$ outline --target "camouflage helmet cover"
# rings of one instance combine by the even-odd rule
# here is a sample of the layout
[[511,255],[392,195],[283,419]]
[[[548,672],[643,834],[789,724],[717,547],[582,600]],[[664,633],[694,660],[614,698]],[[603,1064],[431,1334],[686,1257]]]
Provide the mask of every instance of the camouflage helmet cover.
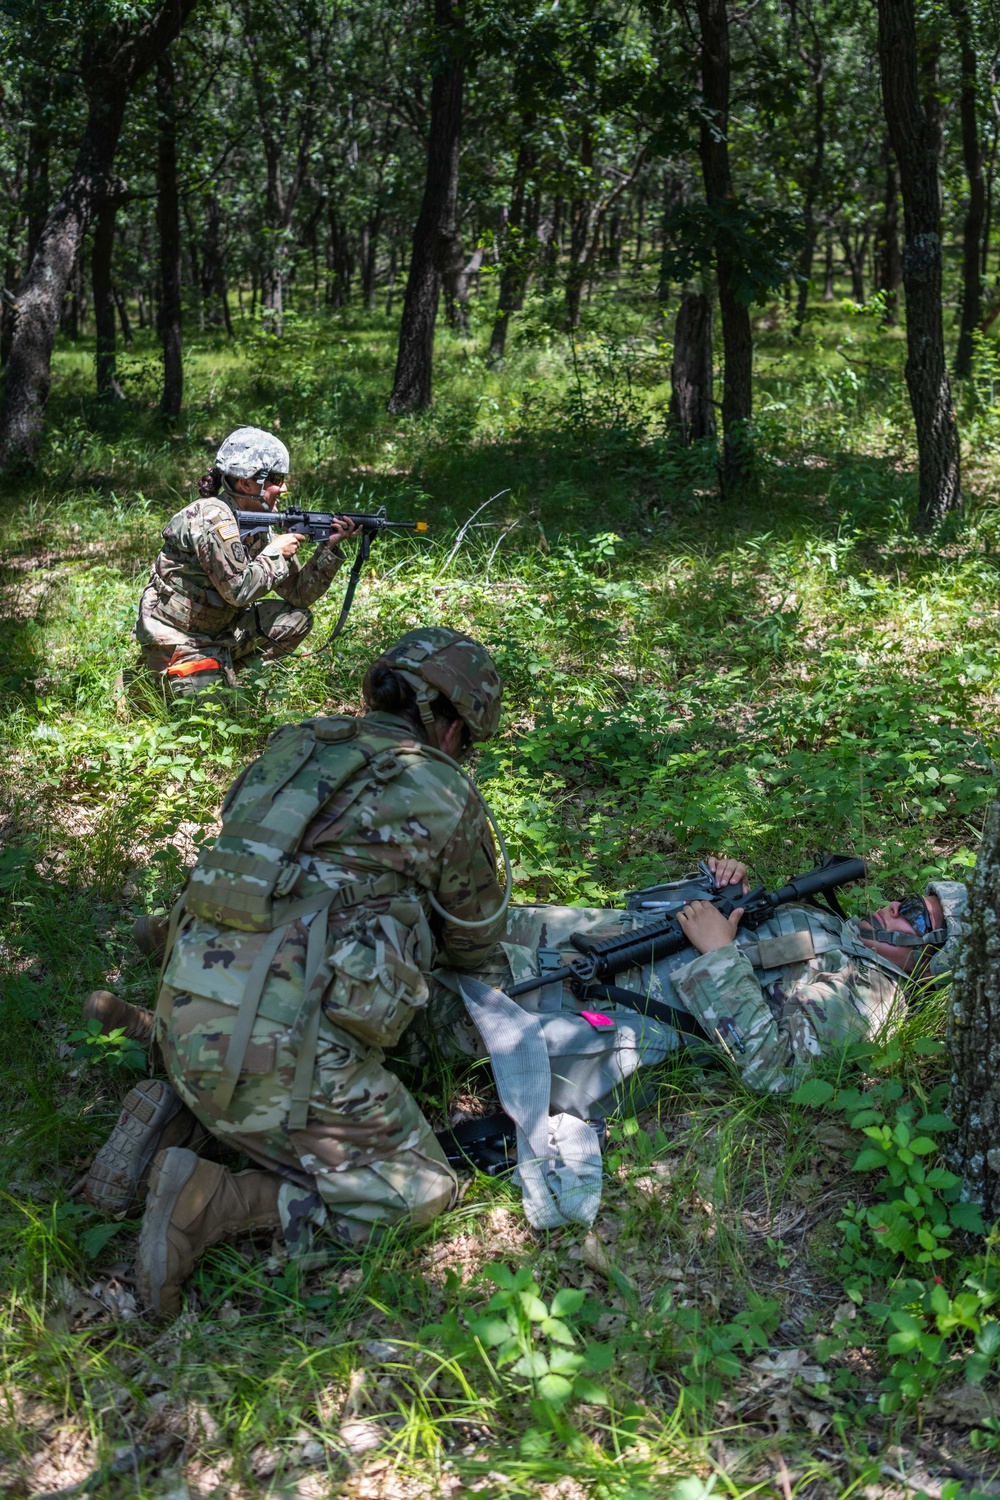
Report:
[[948,937],[943,946],[935,952],[928,965],[928,973],[937,977],[953,969],[963,928],[963,921],[968,905],[968,891],[966,883],[942,880],[929,883],[928,890],[938,898],[943,910]]
[[259,428],[247,426],[235,430],[223,442],[216,455],[215,466],[223,475],[233,478],[246,478],[272,471],[287,474],[289,469],[289,455],[286,446],[275,436]]
[[472,639],[450,628],[437,626],[410,631],[386,650],[368,670],[363,688],[368,699],[373,668],[382,665],[399,672],[415,690],[419,707],[428,705],[439,693],[449,700],[468,728],[474,742],[485,742],[495,734],[500,722],[502,685],[494,663],[484,647]]

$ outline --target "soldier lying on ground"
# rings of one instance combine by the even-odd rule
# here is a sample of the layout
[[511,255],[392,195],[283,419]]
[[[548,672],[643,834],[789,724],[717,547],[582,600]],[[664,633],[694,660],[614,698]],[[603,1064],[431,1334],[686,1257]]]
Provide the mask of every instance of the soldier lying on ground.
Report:
[[[301,568],[295,555],[303,538],[294,532],[271,536],[262,533],[241,541],[235,510],[275,511],[284,492],[289,459],[285,445],[273,435],[248,426],[231,433],[218,451],[214,469],[199,482],[200,498],[175,514],[163,532],[163,544],[141,598],[135,631],[146,668],[164,683],[171,697],[194,696],[222,684],[235,685],[235,670],[251,660],[273,661],[295,650],[313,626],[309,606],[325,593],[344,560],[337,544],[358,531],[347,521],[334,522],[327,542],[317,547],[308,563]],[[263,598],[274,591],[281,601]]]

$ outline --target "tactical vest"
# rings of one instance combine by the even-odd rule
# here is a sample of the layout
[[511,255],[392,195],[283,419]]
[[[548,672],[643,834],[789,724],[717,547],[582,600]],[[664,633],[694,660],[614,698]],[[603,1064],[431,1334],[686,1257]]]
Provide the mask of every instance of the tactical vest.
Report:
[[350,783],[354,783],[344,810],[373,782],[389,781],[404,769],[404,757],[421,754],[417,745],[401,746],[399,738],[364,727],[353,717],[308,720],[279,732],[222,805],[223,828],[214,846],[201,855],[192,873],[185,898],[185,909],[206,921],[248,932],[271,932],[329,900],[331,912],[351,906],[370,898],[394,893],[407,883],[393,870],[347,881],[331,894],[329,886],[305,872],[295,857],[305,833],[319,812]]

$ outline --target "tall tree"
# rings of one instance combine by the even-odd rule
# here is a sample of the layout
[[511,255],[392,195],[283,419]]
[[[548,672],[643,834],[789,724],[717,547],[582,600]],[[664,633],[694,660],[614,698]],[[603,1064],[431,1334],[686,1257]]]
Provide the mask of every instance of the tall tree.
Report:
[[435,0],[435,23],[438,45],[438,65],[432,83],[424,197],[415,228],[400,333],[394,382],[387,410],[400,413],[424,409],[432,402],[433,344],[443,265],[457,230],[457,198],[465,65],[459,46],[461,29],[460,6],[453,0]]
[[181,255],[177,151],[176,69],[169,53],[165,52],[158,61],[156,83],[157,117],[157,222],[159,245],[160,295],[158,330],[163,347],[164,375],[160,409],[164,416],[173,420],[179,416],[183,397]]
[[114,162],[126,106],[133,86],[181,30],[196,0],[162,0],[149,13],[112,21],[100,28],[86,27],[80,52],[80,74],[88,104],[87,118],[70,179],[48,217],[29,270],[18,292],[16,314],[0,420],[0,465],[32,454],[37,443],[51,381],[51,356],[63,297],[87,230],[104,199],[122,189],[114,175]]
[[98,396],[106,399],[123,397],[116,370],[116,310],[112,269],[118,199],[109,194],[101,202],[96,214],[92,239],[92,287],[94,304],[96,355],[96,384]]
[[949,7],[959,42],[961,58],[961,80],[960,112],[963,156],[968,186],[968,199],[964,223],[961,326],[955,360],[955,374],[963,378],[971,373],[973,358],[973,335],[981,318],[981,289],[980,252],[986,209],[986,189],[983,167],[983,155],[977,115],[977,55],[968,0],[949,0]]
[[[719,246],[715,254],[724,355],[722,415],[723,425],[723,451],[720,477],[724,493],[731,495],[753,485],[752,398],[752,334],[748,304],[737,295],[739,268],[728,252]],[[729,157],[730,47],[726,0],[697,0],[700,35],[700,63],[702,102],[699,149],[706,199],[710,212],[735,198]]]
[[922,525],[931,525],[961,505],[959,440],[944,351],[942,315],[942,254],[940,186],[939,182],[940,134],[936,108],[921,96],[914,0],[878,0],[880,70],[887,127],[899,168],[904,210],[905,236],[902,276],[906,299],[907,357],[905,375],[915,422],[919,457],[919,517]]
[[958,1128],[949,1141],[948,1152],[955,1170],[963,1177],[966,1195],[980,1206],[988,1224],[1000,1218],[1000,962],[1000,799],[989,810],[977,861],[969,886],[970,904],[949,1000],[947,1041],[953,1065],[949,1110]]

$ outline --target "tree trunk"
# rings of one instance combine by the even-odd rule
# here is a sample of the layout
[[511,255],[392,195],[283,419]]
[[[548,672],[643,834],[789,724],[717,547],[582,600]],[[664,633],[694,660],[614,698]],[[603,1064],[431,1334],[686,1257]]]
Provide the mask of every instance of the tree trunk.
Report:
[[899,320],[899,289],[902,283],[902,257],[899,241],[899,178],[895,159],[890,144],[886,141],[883,154],[886,185],[883,219],[876,236],[876,288],[885,293],[887,323],[895,327]]
[[479,270],[484,254],[482,247],[477,247],[467,261],[464,254],[460,235],[456,235],[449,246],[442,272],[442,281],[449,324],[453,332],[465,338],[470,337],[469,300],[471,279]]
[[878,0],[880,69],[887,124],[900,172],[905,223],[903,282],[906,296],[907,354],[905,374],[915,421],[919,458],[919,520],[927,527],[961,505],[959,440],[944,353],[942,317],[942,254],[939,176],[940,136],[932,113],[924,107],[919,87],[914,0]]
[[158,327],[163,349],[164,377],[160,408],[163,416],[175,421],[180,413],[183,395],[181,269],[180,219],[177,168],[177,144],[176,75],[172,59],[165,53],[159,60],[156,84],[158,115],[157,198],[157,223],[159,239],[159,265],[161,288]]
[[393,389],[387,407],[392,414],[425,409],[432,402],[433,346],[443,257],[457,230],[457,198],[464,76],[464,62],[451,44],[461,24],[457,0],[435,0],[435,18],[441,50],[447,53],[432,82],[426,178],[423,199],[415,229],[403,311]]
[[[51,139],[51,127],[40,120],[31,129],[28,144],[27,175],[24,206],[27,219],[27,243],[26,250],[27,262],[30,266],[38,247],[49,212],[50,188],[49,174]],[[40,116],[44,114],[44,105],[38,100],[35,106]]]
[[804,207],[804,235],[797,268],[799,282],[796,311],[792,332],[795,337],[800,336],[805,322],[818,227],[816,221],[816,203],[819,196],[823,173],[826,141],[824,61],[816,39],[816,54],[810,55],[800,48],[803,60],[810,69],[813,87],[813,153],[806,184]]
[[960,43],[962,79],[960,108],[963,156],[969,191],[963,234],[963,262],[961,326],[955,360],[955,376],[966,377],[972,373],[973,353],[973,335],[981,318],[980,247],[985,217],[985,187],[982,150],[977,123],[977,61],[973,31],[967,0],[949,0],[949,7]]
[[133,341],[133,332],[125,300],[117,285],[113,285],[113,296],[121,327],[123,340],[127,349],[131,348]]
[[522,308],[531,273],[532,255],[537,248],[537,234],[534,244],[529,243],[530,236],[526,233],[525,207],[527,200],[527,186],[535,165],[535,150],[529,135],[535,123],[533,114],[524,114],[521,121],[521,137],[503,240],[503,259],[496,317],[491,336],[488,358],[489,365],[498,364],[504,356],[510,316]]
[[88,100],[87,118],[71,177],[46,222],[32,264],[19,291],[17,313],[0,418],[0,465],[32,456],[37,444],[51,382],[51,357],[63,296],[87,229],[103,199],[120,186],[113,181],[113,165],[126,105],[133,85],[178,34],[195,0],[165,0],[141,20],[115,22],[85,39],[81,53],[81,73]]
[[116,372],[116,314],[112,276],[112,268],[117,200],[107,196],[101,203],[95,217],[92,245],[92,284],[95,320],[96,366],[96,384],[98,396],[103,399],[124,399]]
[[677,208],[686,201],[686,186],[682,178],[672,174],[664,183],[664,199],[661,235],[661,255],[657,291],[657,301],[662,311],[666,308],[670,299],[670,283],[667,271],[668,257],[673,249],[671,223],[672,217]]
[[377,206],[373,213],[367,219],[362,227],[361,263],[362,295],[365,309],[370,312],[375,311],[377,291],[376,278],[378,245],[383,215],[382,206]]
[[221,211],[218,197],[213,191],[204,197],[205,229],[201,268],[203,296],[209,325],[216,327],[225,326],[230,337],[233,336],[228,307]]
[[852,288],[851,293],[852,299],[859,307],[865,304],[865,262],[871,232],[868,226],[858,234],[856,230],[853,242],[849,226],[840,234],[840,242],[844,257],[844,262],[850,274]]
[[958,1129],[947,1140],[948,1164],[964,1178],[964,1197],[980,1205],[987,1225],[1000,1217],[1000,986],[1000,801],[994,801],[989,810],[977,861],[969,883],[969,905],[949,1000],[947,1040],[953,1067],[948,1109]]
[[688,291],[683,294],[675,326],[673,360],[671,370],[670,423],[683,447],[697,440],[716,436],[713,396],[712,312],[710,300],[705,294]]
[[[720,474],[722,493],[729,498],[755,488],[752,430],[752,333],[748,306],[734,294],[738,265],[716,247],[716,263],[724,355],[722,416],[723,422],[723,453]],[[710,208],[734,197],[728,150],[730,55],[726,0],[698,0],[703,108],[699,140],[699,151],[707,203]]]

